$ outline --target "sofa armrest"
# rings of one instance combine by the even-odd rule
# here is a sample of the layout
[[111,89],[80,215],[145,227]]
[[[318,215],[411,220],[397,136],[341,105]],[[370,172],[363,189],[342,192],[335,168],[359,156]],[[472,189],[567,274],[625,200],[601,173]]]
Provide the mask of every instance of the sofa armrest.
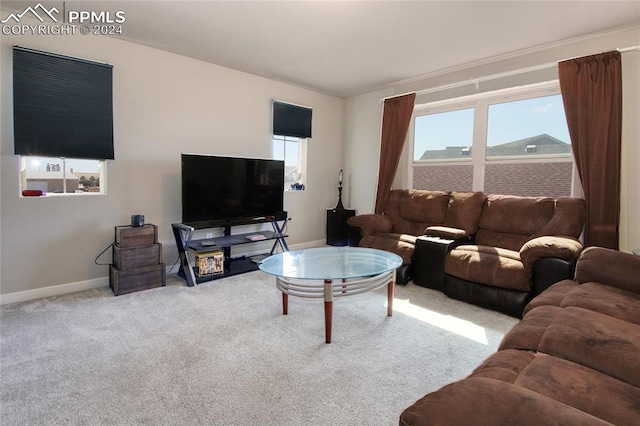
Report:
[[580,283],[591,282],[597,282],[615,287],[636,293],[640,293],[640,281],[638,278],[640,275],[640,256],[605,248],[595,246],[586,248],[579,257],[576,267],[575,280]]
[[393,226],[393,220],[388,216],[377,214],[363,214],[361,215],[353,216],[347,220],[347,224],[352,227],[355,227],[360,229],[363,236],[376,234],[377,233],[391,233]]
[[531,297],[534,298],[543,292],[552,285],[561,281],[573,279],[575,267],[575,261],[567,261],[559,258],[545,257],[546,258],[539,259],[534,266],[532,273],[531,288]]
[[564,260],[568,262],[574,261],[580,254],[583,248],[582,244],[578,240],[571,237],[551,236],[541,236],[527,241],[521,248],[519,253],[522,261],[525,266],[533,267],[537,261],[543,258],[555,258]]
[[465,239],[470,240],[470,235],[466,231],[462,229],[443,226],[430,226],[426,228],[424,233],[426,236],[430,236],[453,240]]

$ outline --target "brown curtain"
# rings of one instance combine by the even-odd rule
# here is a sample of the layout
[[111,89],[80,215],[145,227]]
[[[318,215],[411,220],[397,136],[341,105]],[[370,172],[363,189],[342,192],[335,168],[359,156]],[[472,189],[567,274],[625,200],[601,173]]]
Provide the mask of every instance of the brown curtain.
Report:
[[407,133],[413,110],[416,94],[409,94],[387,99],[384,103],[381,137],[380,157],[378,175],[378,183],[375,206],[375,213],[381,214],[386,203],[389,193],[398,165]]
[[585,233],[585,246],[595,245],[615,249],[619,248],[620,184],[622,102],[622,77],[620,52],[614,51],[605,53],[559,62],[559,78],[572,147],[579,175],[582,182],[587,207]]

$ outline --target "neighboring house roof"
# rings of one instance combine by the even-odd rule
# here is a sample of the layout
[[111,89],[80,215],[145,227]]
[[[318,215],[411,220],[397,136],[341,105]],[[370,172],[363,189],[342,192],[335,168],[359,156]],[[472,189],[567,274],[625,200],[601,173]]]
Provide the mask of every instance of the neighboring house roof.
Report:
[[[564,142],[545,133],[539,135],[510,142],[490,147],[488,147],[487,156],[492,157],[512,156],[535,155],[566,154],[571,153],[571,145]],[[420,158],[422,160],[457,159],[469,157],[470,158],[472,150],[470,146],[451,146],[441,150],[426,150]]]
[[[26,170],[26,180],[36,180],[63,179],[63,172],[59,171],[51,172],[53,171],[46,172],[48,171],[30,171]],[[66,180],[78,180],[78,177],[68,172],[66,174]]]

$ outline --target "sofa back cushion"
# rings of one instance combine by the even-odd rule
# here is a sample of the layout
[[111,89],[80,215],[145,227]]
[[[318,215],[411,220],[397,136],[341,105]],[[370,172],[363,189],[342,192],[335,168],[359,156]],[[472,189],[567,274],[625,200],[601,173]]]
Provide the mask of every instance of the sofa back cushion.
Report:
[[447,227],[461,229],[465,231],[467,235],[474,235],[477,231],[482,210],[487,198],[483,192],[451,192],[450,197],[449,204],[444,224]]
[[548,235],[559,236],[567,236],[575,238],[579,238],[582,232],[585,220],[586,212],[586,205],[584,199],[580,198],[558,198],[555,203],[555,207],[553,216],[549,222],[541,229],[532,236],[533,237]]
[[488,195],[480,218],[479,227],[476,237],[476,244],[499,247],[517,251],[535,234],[548,224],[554,214],[555,199],[547,197],[524,197],[505,195]]
[[409,189],[411,190],[392,190],[384,210],[384,214],[391,217],[393,221],[393,232],[401,234],[422,235],[428,226],[438,225],[442,225],[444,222],[449,202],[449,193],[442,191],[433,191]]

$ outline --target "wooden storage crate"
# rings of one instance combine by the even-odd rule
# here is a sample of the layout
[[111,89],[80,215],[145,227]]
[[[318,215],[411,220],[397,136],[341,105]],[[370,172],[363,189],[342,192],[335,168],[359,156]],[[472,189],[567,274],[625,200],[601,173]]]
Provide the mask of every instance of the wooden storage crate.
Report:
[[142,290],[154,288],[166,285],[165,268],[165,264],[161,263],[160,264],[140,267],[126,270],[120,270],[114,267],[114,265],[110,265],[110,286],[115,296]]
[[158,243],[139,247],[132,247],[124,248],[117,245],[113,245],[113,264],[116,268],[121,270],[146,266],[157,265],[162,262],[162,245]]
[[151,224],[147,224],[140,227],[124,226],[115,226],[115,244],[122,248],[137,247],[150,245],[158,243],[157,226]]

